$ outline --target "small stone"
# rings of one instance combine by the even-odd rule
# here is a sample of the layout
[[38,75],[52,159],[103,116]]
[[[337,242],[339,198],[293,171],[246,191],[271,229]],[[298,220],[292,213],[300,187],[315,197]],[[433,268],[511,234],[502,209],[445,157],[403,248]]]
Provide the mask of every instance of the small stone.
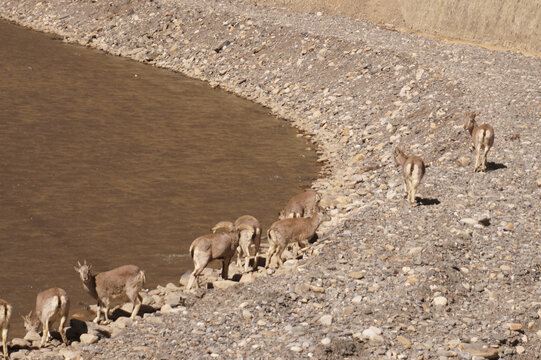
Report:
[[509,231],[513,231],[515,230],[515,226],[511,223],[506,223],[504,227],[504,230]]
[[367,329],[363,330],[362,335],[362,337],[369,340],[373,342],[377,342],[379,343],[384,341],[383,337],[381,336],[382,330],[379,328],[372,326]]
[[22,350],[15,352],[11,352],[9,358],[12,360],[19,360],[28,359],[29,354],[28,350]]
[[257,325],[260,326],[265,326],[267,323],[263,320],[261,319],[257,321]]
[[347,316],[353,314],[355,309],[354,306],[348,306],[344,307],[344,308],[342,312],[343,315]]
[[363,279],[365,275],[364,272],[358,271],[352,271],[348,273],[348,276],[354,279]]
[[31,345],[30,341],[20,338],[13,338],[11,341],[11,346],[16,346],[22,348],[28,347]]
[[515,331],[521,331],[522,329],[522,324],[518,323],[512,323],[508,324],[510,330]]
[[292,346],[290,349],[291,351],[296,352],[301,352],[302,350],[303,349],[299,346],[295,345],[296,346]]
[[433,304],[437,306],[446,306],[448,304],[448,300],[443,296],[438,296],[433,299]]
[[242,314],[243,318],[247,320],[252,318],[252,314],[248,310],[244,309],[242,312]]
[[516,350],[517,354],[523,354],[525,352],[525,348],[524,347],[519,345],[519,346],[516,347]]
[[326,346],[330,344],[331,343],[331,339],[327,337],[326,337],[321,340],[321,344]]
[[63,356],[65,360],[73,360],[80,359],[80,352],[67,349],[62,349],[59,351],[59,355]]
[[179,284],[183,286],[186,286],[188,283],[191,272],[190,269],[183,274],[179,280]]
[[116,327],[121,328],[125,328],[133,323],[133,321],[128,317],[120,317],[112,324]]
[[478,221],[472,218],[464,218],[459,221],[462,224],[474,226],[475,225],[479,222]]
[[538,178],[537,181],[537,186],[540,187],[541,187],[541,178]]
[[483,344],[479,343],[472,343],[470,344],[466,344],[464,347],[464,351],[468,352],[470,355],[475,356],[483,357],[487,359],[497,359],[499,358],[498,351],[499,353],[499,348],[491,348]]
[[172,310],[172,306],[170,304],[166,304],[164,305],[160,308],[160,312],[164,314],[167,313],[171,312]]
[[242,283],[251,283],[255,281],[255,276],[253,273],[249,272],[250,273],[243,274],[239,282]]
[[30,342],[36,341],[40,341],[41,340],[41,336],[37,333],[34,331],[30,331],[25,335],[24,340],[26,340]]
[[99,339],[97,335],[91,334],[83,334],[80,336],[80,340],[81,344],[86,345],[90,345],[95,343],[98,342]]
[[217,289],[225,290],[238,285],[238,283],[234,281],[228,280],[217,280],[219,281],[215,281],[212,283],[214,288],[219,288]]
[[363,297],[359,295],[357,296],[356,296],[352,299],[352,303],[357,305],[362,303],[363,299]]
[[182,305],[184,304],[184,300],[180,295],[174,294],[170,294],[166,296],[165,300],[165,304],[171,305],[173,307],[178,305]]
[[411,341],[408,339],[402,336],[397,336],[397,341],[401,343],[407,349],[409,349],[411,346]]
[[319,320],[319,322],[323,325],[330,326],[332,324],[332,320],[333,320],[331,315],[323,315]]
[[456,160],[463,166],[469,166],[471,163],[471,159],[467,157],[461,157]]

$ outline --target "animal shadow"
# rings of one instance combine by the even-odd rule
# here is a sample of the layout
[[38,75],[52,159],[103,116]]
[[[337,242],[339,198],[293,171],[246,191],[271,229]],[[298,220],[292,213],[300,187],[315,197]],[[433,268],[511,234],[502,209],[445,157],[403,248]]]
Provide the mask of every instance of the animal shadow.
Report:
[[[121,309],[122,308],[116,308],[112,313],[110,317],[109,316],[110,320],[115,321],[119,318],[122,317],[130,317],[132,313]],[[138,312],[138,316],[142,316],[147,313],[153,313],[157,311],[158,310],[153,307],[148,305],[142,304]]]
[[493,171],[501,169],[506,169],[507,167],[505,164],[492,162],[487,162],[486,167],[488,172],[489,171]]
[[421,205],[425,206],[434,205],[439,205],[440,203],[441,202],[437,199],[427,198],[416,197],[416,202]]
[[310,243],[308,244],[313,244],[319,239],[317,233],[308,241]]

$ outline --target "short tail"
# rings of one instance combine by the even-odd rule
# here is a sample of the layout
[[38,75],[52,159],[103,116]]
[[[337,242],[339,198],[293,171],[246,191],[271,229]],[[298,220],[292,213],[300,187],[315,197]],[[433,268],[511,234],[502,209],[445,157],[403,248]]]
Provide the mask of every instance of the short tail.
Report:
[[194,255],[194,245],[193,242],[189,249],[190,254],[192,259],[193,259]]
[[273,235],[272,237],[273,231],[272,229],[268,229],[267,232],[267,240],[269,243],[274,242]]
[[70,305],[70,301],[68,297],[63,295],[58,297],[58,307],[61,311],[62,314],[68,314]]

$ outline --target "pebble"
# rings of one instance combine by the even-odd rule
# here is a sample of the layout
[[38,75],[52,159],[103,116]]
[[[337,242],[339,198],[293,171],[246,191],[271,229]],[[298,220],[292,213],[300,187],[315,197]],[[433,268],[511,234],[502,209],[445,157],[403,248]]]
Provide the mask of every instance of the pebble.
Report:
[[95,343],[98,342],[99,339],[97,335],[91,334],[83,334],[80,336],[80,340],[81,344],[86,345],[90,345]]
[[448,305],[448,301],[446,297],[442,296],[438,296],[433,299],[433,304],[437,306],[444,306]]
[[380,343],[384,341],[383,337],[381,336],[382,332],[381,328],[376,327],[372,326],[362,331],[362,334],[363,338],[367,339],[373,342]]
[[473,344],[468,344],[464,346],[464,351],[468,352],[469,354],[473,356],[477,356],[488,359],[495,359],[499,358],[499,349],[497,348],[493,348],[489,347],[486,345],[478,343],[471,343]]
[[296,346],[292,346],[290,349],[291,351],[296,352],[300,352],[302,351],[302,347],[298,346],[294,345]]
[[329,326],[332,324],[333,319],[331,315],[324,315],[320,317],[319,321],[322,325]]
[[348,273],[348,276],[354,279],[363,279],[365,275],[364,272],[360,271],[352,271]]

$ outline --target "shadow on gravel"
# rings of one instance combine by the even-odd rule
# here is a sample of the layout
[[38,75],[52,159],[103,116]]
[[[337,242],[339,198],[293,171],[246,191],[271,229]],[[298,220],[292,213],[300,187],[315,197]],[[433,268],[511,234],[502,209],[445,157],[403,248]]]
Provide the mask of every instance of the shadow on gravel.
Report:
[[315,350],[314,354],[318,359],[333,360],[348,358],[363,359],[369,358],[362,355],[366,355],[365,347],[361,341],[355,339],[343,337],[337,337],[339,338],[334,338],[329,346],[325,346],[319,345]]
[[421,205],[425,206],[432,205],[439,205],[440,203],[439,199],[425,198],[416,197],[416,201]]
[[486,163],[487,169],[487,171],[493,171],[501,169],[505,169],[508,167],[504,164],[492,162],[488,162]]

